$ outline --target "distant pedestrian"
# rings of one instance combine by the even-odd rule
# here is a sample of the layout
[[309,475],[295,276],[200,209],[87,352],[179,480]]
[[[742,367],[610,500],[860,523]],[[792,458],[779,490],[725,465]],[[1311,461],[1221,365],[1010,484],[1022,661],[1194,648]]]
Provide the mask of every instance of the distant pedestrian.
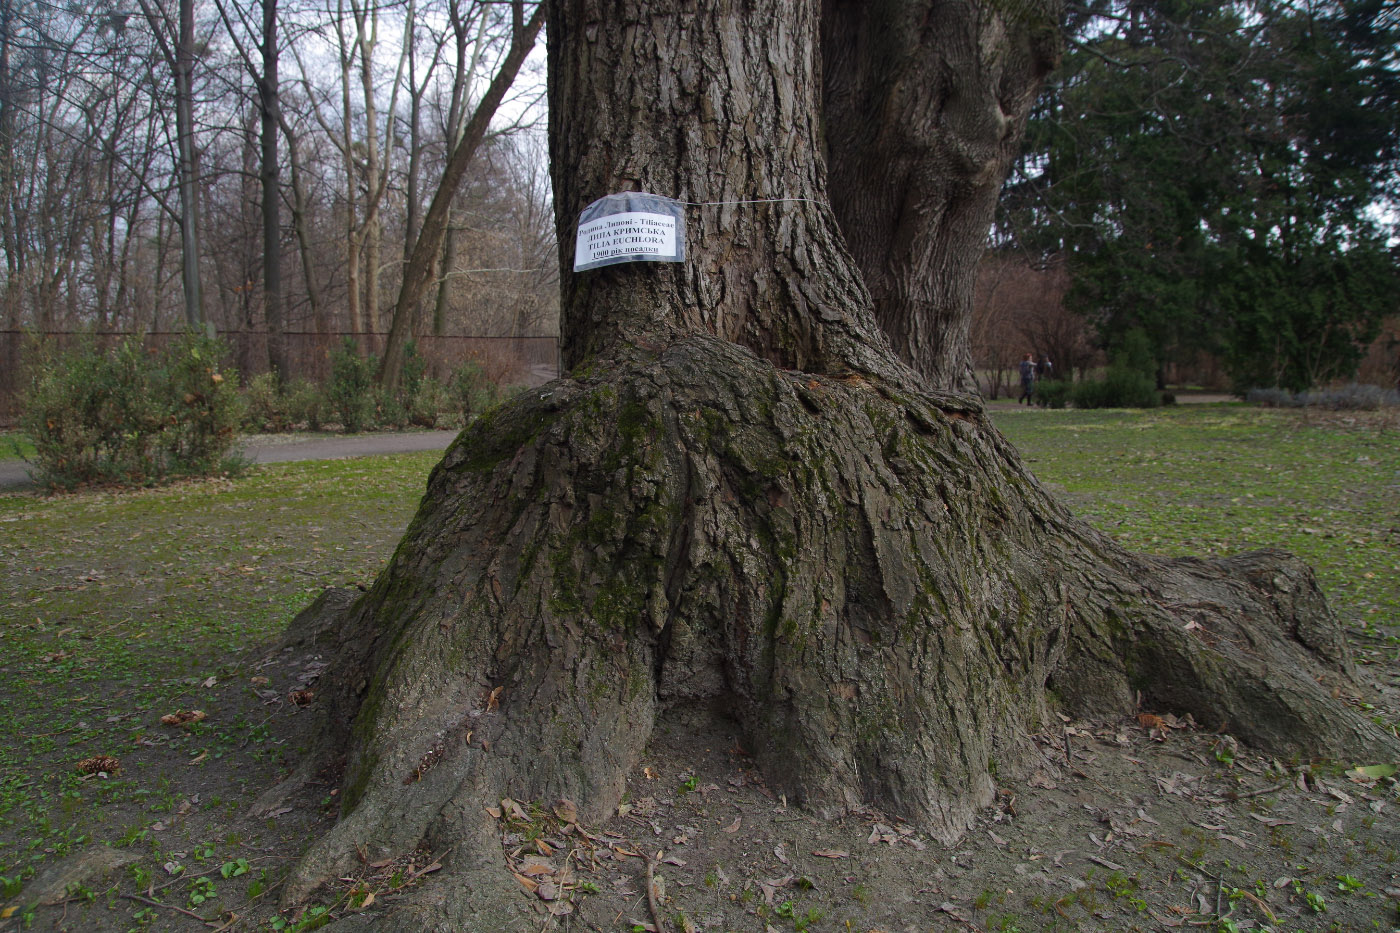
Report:
[[1028,406],[1031,403],[1036,375],[1036,367],[1031,353],[1026,353],[1019,365],[1019,370],[1021,381],[1022,393],[1017,403],[1025,402]]
[[1042,356],[1040,360],[1036,365],[1036,372],[1035,374],[1037,383],[1053,377],[1053,365],[1047,356]]

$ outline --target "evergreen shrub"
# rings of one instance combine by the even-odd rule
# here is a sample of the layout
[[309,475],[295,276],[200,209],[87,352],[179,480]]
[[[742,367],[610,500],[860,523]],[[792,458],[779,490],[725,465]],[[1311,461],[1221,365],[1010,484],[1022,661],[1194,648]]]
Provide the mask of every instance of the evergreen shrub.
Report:
[[1072,391],[1073,384],[1067,380],[1054,379],[1036,382],[1032,398],[1037,406],[1053,409],[1062,409],[1066,407]]
[[374,375],[378,363],[375,355],[363,356],[353,338],[347,336],[342,344],[331,353],[331,375],[325,393],[329,416],[340,422],[345,433],[357,433],[375,426],[377,411],[381,401],[376,390]]
[[228,353],[220,340],[191,333],[159,351],[147,352],[137,338],[127,338],[105,350],[88,334],[67,350],[50,341],[34,340],[26,349],[19,425],[35,444],[35,479],[51,487],[69,489],[86,484],[150,485],[175,476],[207,475],[239,469],[242,461],[230,455],[243,414],[242,400],[234,387],[237,375],[221,366]]
[[1143,331],[1135,329],[1126,333],[1121,342],[1110,355],[1110,363],[1103,379],[1082,381],[1074,385],[1070,392],[1070,402],[1077,408],[1155,408],[1162,403],[1152,373],[1154,366],[1150,342]]

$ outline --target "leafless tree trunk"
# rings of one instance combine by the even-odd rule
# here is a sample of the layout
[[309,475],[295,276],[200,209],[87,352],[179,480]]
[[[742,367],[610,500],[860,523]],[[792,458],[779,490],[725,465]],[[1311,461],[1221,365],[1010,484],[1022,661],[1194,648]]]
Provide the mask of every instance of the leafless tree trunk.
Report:
[[262,72],[258,79],[258,94],[260,118],[260,177],[262,188],[263,256],[263,293],[269,368],[280,379],[286,379],[290,371],[285,338],[285,300],[283,288],[281,240],[281,204],[279,138],[281,130],[279,65],[280,41],[278,22],[278,0],[262,0]]
[[392,325],[379,372],[380,385],[396,387],[402,368],[404,347],[411,336],[413,312],[423,298],[440,262],[452,200],[472,159],[485,137],[491,121],[534,44],[544,20],[544,4],[537,5],[528,21],[524,15],[524,0],[513,0],[511,37],[509,49],[452,151],[423,223],[409,261],[405,264],[401,289],[393,312]]
[[137,0],[174,78],[177,133],[177,173],[180,201],[181,252],[186,325],[194,327],[205,320],[200,257],[200,211],[199,194],[200,172],[195,130],[193,76],[195,61],[194,0],[178,0],[176,22],[172,25],[164,9],[153,5],[153,0]]

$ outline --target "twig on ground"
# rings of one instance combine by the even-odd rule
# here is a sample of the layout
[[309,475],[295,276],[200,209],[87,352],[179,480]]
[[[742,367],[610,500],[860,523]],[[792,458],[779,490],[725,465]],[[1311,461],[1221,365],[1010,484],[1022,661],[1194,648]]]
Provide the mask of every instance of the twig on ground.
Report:
[[[151,906],[173,911],[187,916],[197,920],[209,927],[213,928],[218,921],[210,921],[194,912],[178,906],[164,903],[139,895],[122,893],[117,896]],[[224,928],[219,925],[219,929]]]
[[1282,790],[1288,785],[1281,783],[1272,786],[1257,790],[1234,794],[1234,799],[1239,800],[1262,796]]
[[662,853],[658,852],[655,858],[648,854],[645,848],[638,847],[643,854],[646,865],[646,890],[648,906],[652,921],[657,933],[668,933],[668,930],[662,918],[660,907],[657,900],[654,886],[655,880],[655,863]]

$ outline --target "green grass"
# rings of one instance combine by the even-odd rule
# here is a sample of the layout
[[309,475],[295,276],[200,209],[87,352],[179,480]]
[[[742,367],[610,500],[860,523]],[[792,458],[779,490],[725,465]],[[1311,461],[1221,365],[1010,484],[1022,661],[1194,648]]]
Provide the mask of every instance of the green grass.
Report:
[[1400,431],[1375,417],[1330,417],[1228,404],[1182,406],[1151,411],[999,410],[992,417],[1041,480],[1058,487],[1073,510],[1130,548],[1166,555],[1222,555],[1266,547],[1282,548],[1305,558],[1315,569],[1332,606],[1347,625],[1391,635],[1400,618]]
[[5,431],[0,431],[0,461],[10,461],[28,458],[32,458],[35,452],[34,446],[27,436],[19,432]]
[[[161,790],[160,779],[202,754],[233,772],[251,773],[267,747],[268,729],[256,698],[247,712],[250,674],[238,666],[283,631],[293,615],[327,586],[370,582],[386,562],[418,503],[428,471],[440,453],[259,466],[240,479],[193,482],[152,490],[42,498],[32,494],[0,496],[0,672],[0,705],[6,710],[6,736],[0,742],[0,876],[27,873],[81,840],[118,841],[170,811],[188,789]],[[124,765],[120,779],[82,782],[73,767],[79,760],[96,754],[118,756]],[[170,730],[157,722],[164,713],[195,706],[209,712],[209,720],[187,730]],[[213,690],[202,686],[211,676],[229,686]]]

